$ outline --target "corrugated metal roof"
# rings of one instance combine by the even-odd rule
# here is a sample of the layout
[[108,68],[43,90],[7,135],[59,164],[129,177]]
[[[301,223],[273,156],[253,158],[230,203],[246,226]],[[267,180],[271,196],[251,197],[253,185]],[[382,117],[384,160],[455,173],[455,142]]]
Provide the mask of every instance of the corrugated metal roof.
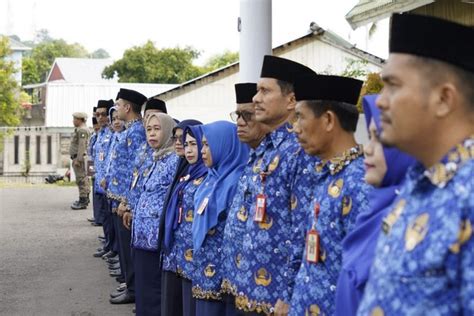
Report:
[[[384,59],[369,53],[356,47],[355,45],[349,42],[330,30],[324,30],[322,28],[316,32],[311,32],[303,36],[286,43],[273,48],[273,55],[278,56],[280,51],[282,51],[285,47],[293,45],[302,40],[308,38],[313,38],[322,41],[351,54],[357,56],[374,64],[380,66],[382,66]],[[228,65],[178,85],[174,88],[163,92],[155,96],[156,97],[183,89],[185,87],[210,77],[217,76],[227,70],[239,66],[239,62],[235,62]]]
[[353,29],[355,29],[366,24],[383,19],[389,16],[393,13],[399,13],[409,11],[434,2],[434,0],[360,0],[359,3],[346,14],[346,19]]
[[51,70],[46,81],[49,81],[53,69],[56,65],[61,72],[64,78],[64,81],[70,83],[93,83],[114,82],[118,82],[117,78],[107,79],[102,78],[102,70],[113,63],[113,59],[103,59],[81,58],[56,58],[51,68]]
[[[13,51],[25,51],[30,50],[32,49],[14,38],[10,36],[7,36],[9,40],[10,49]],[[0,36],[5,36],[1,34],[0,34]]]
[[[134,89],[148,97],[155,95],[175,87],[177,85],[169,84],[148,84],[126,83],[81,83],[48,82],[46,92],[45,127],[69,127],[72,123],[72,113],[77,112],[85,112],[91,115],[92,109],[97,103],[98,99],[115,99],[120,88]],[[89,118],[88,125],[91,125]]]

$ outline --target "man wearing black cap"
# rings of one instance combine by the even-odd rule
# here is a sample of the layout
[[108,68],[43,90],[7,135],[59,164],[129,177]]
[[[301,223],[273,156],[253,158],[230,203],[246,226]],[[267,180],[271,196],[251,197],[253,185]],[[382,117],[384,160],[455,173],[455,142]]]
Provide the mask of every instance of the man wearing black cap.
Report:
[[305,216],[303,220],[305,224],[304,230],[305,244],[301,266],[296,277],[290,308],[290,315],[302,315],[309,314],[334,315],[335,291],[342,260],[342,240],[355,223],[357,215],[368,208],[368,195],[370,188],[364,181],[363,147],[356,143],[354,136],[359,115],[356,105],[362,85],[362,81],[346,77],[315,75],[301,77],[295,84],[295,93],[297,101],[296,112],[297,119],[294,129],[300,143],[305,152],[320,159],[314,170],[318,184],[311,189],[312,200],[304,208]]
[[257,92],[253,99],[255,106],[255,120],[267,126],[269,131],[253,153],[249,186],[246,190],[249,205],[239,215],[244,223],[242,233],[242,240],[233,251],[237,269],[226,277],[225,290],[235,295],[235,304],[239,313],[252,314],[283,314],[287,311],[292,289],[294,276],[299,266],[298,261],[297,245],[303,242],[298,231],[302,221],[302,212],[293,212],[292,203],[294,199],[292,191],[307,164],[307,157],[300,149],[290,123],[294,119],[295,99],[293,84],[300,75],[314,73],[311,69],[293,61],[271,56],[265,56],[259,81],[257,85]]
[[270,130],[266,125],[256,121],[255,116],[255,106],[253,102],[253,97],[257,92],[257,83],[240,83],[235,85],[236,103],[236,111],[231,113],[231,119],[237,123],[237,133],[241,142],[248,144],[252,148],[249,155],[250,159],[240,178],[238,189],[236,193],[227,218],[222,248],[224,255],[224,265],[225,271],[222,286],[222,291],[226,294],[223,299],[226,304],[227,316],[234,315],[231,311],[235,310],[235,293],[231,285],[235,275],[239,270],[239,263],[236,259],[239,255],[242,242],[243,234],[248,215],[248,211],[254,202],[251,198],[247,191],[251,185],[254,174],[252,167],[257,156],[256,151],[264,149],[258,146]]
[[[127,195],[131,187],[134,176],[131,164],[134,160],[139,150],[146,141],[145,129],[144,129],[141,118],[141,111],[142,105],[148,100],[145,96],[138,92],[126,89],[120,89],[115,105],[119,118],[126,122],[126,129],[122,134],[117,142],[111,162],[111,167],[114,171],[114,175],[107,190],[107,195],[111,202],[113,212],[117,212],[118,206],[122,203],[128,205]],[[111,299],[111,303],[116,304],[123,304],[135,302],[133,267],[131,261],[126,267],[122,267],[127,285],[127,290],[120,296]],[[130,232],[119,220],[119,240],[121,249],[127,248],[125,253],[123,250],[120,254],[122,264],[128,261],[123,259],[128,258],[130,249],[129,244],[121,244],[130,239]]]
[[153,98],[149,98],[151,99],[148,99],[145,105],[143,123],[145,124],[146,121],[148,117],[151,113],[163,113],[167,114],[167,110],[165,102],[159,99]]
[[381,111],[381,140],[388,145],[393,145],[417,158],[419,162],[408,171],[405,183],[385,218],[376,249],[375,258],[358,315],[474,315],[474,239],[471,231],[474,220],[474,28],[427,16],[395,14],[392,18],[390,38],[390,55],[382,73],[384,87],[376,104]]
[[[88,156],[87,171],[91,178],[93,184],[94,182],[94,167],[93,163],[94,159],[94,146],[97,139],[98,132],[100,129],[96,116],[96,107],[93,107],[92,116],[92,121],[93,131],[90,137],[88,146]],[[93,216],[86,219],[93,225],[101,225],[96,222],[97,210],[96,203],[94,200],[94,187],[93,189],[93,200],[92,198],[93,206]]]
[[113,104],[113,100],[99,100],[96,109],[96,115],[100,128],[97,134],[97,138],[94,147],[93,152],[95,175],[94,177],[93,190],[94,211],[95,223],[103,225],[105,241],[103,248],[93,255],[96,257],[100,257],[113,250],[114,236],[115,236],[109,208],[104,189],[100,185],[100,181],[104,176],[106,164],[105,163],[110,147],[112,134],[108,126],[109,122],[108,117],[108,110]]

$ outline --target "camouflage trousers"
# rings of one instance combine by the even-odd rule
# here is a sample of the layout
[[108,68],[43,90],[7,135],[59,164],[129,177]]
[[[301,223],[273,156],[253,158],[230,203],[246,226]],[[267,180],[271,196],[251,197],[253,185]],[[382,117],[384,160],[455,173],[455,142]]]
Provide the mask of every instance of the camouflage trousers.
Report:
[[76,183],[78,187],[79,191],[79,197],[83,197],[85,198],[89,196],[90,192],[90,182],[85,169],[85,162],[81,161],[82,162],[79,162],[77,166],[74,163],[72,164],[76,179]]

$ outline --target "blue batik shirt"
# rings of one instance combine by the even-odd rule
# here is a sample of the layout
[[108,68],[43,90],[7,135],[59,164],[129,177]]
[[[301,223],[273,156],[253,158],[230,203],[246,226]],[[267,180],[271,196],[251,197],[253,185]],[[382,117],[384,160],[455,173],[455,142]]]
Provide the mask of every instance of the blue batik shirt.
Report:
[[[222,299],[221,290],[220,292],[223,274],[223,268],[222,264],[223,260],[222,246],[223,234],[227,214],[227,210],[224,210],[219,216],[217,225],[208,232],[200,248],[193,251],[193,260],[194,272],[192,278],[192,296],[197,299],[214,300],[218,300]],[[215,183],[215,178],[210,178],[213,180],[206,180],[205,186],[212,187]]]
[[[273,312],[274,306],[278,299],[288,302],[291,296],[292,284],[297,268],[294,263],[299,261],[297,250],[302,247],[296,246],[302,242],[300,228],[304,213],[295,211],[292,207],[293,192],[298,182],[298,174],[302,174],[307,157],[301,149],[289,124],[285,124],[266,136],[255,152],[252,168],[253,172],[248,190],[252,194],[250,207],[248,212],[242,239],[240,258],[238,265],[239,269],[232,280],[228,280],[226,286],[236,293],[236,305],[239,309],[250,312],[262,312],[268,314]],[[261,192],[266,196],[266,214],[263,222],[255,222],[256,198]],[[228,277],[233,277],[231,273]]]
[[133,171],[132,176],[133,176],[129,190],[127,194],[127,208],[130,210],[134,209],[137,202],[143,190],[143,184],[144,180],[148,175],[150,171],[153,164],[153,154],[154,150],[146,142],[140,147],[140,152],[136,155],[135,160],[133,166]]
[[375,258],[362,300],[358,310],[359,315],[474,315],[474,238],[472,238],[472,228],[474,221],[474,135],[456,146],[438,163],[426,170],[420,163],[412,167],[398,197],[392,205],[391,210],[383,221],[377,245]]
[[[253,148],[249,154],[249,160],[239,180],[238,188],[228,213],[227,220],[225,225],[223,241],[222,247],[224,256],[223,255],[224,276],[222,284],[222,292],[236,296],[237,292],[233,281],[237,276],[240,269],[241,254],[242,242],[246,224],[248,218],[249,210],[255,201],[255,195],[250,190],[253,185],[253,165],[257,156]],[[257,147],[257,150],[263,151],[263,147]]]
[[100,186],[100,182],[105,176],[107,165],[106,161],[110,151],[112,140],[113,132],[107,127],[103,127],[97,134],[97,138],[94,147],[94,164],[95,174],[94,187],[96,192],[102,194],[106,193],[102,187]]
[[163,266],[163,270],[175,272],[180,276],[188,280],[192,280],[195,269],[193,262],[193,252],[192,225],[195,211],[194,202],[194,195],[197,189],[201,184],[205,177],[202,177],[189,182],[183,189],[182,192],[177,193],[182,196],[181,201],[179,206],[182,210],[180,220],[178,220],[178,226],[174,232],[174,239],[170,253],[165,255]]
[[94,153],[94,148],[97,138],[97,132],[93,132],[90,138],[89,143],[88,152],[88,156],[92,158],[93,160],[94,156],[95,152]]
[[127,195],[133,179],[133,163],[141,147],[146,140],[145,130],[140,120],[135,120],[126,123],[126,130],[121,133],[121,137],[119,137],[113,154],[111,158],[111,169],[113,170],[114,176],[110,179],[110,183],[107,189],[107,197],[110,199],[127,204]]
[[153,161],[149,174],[143,181],[143,190],[132,212],[133,216],[132,235],[132,246],[136,249],[140,249],[150,251],[158,251],[158,238],[160,217],[162,212],[164,200],[167,190],[173,179],[177,167],[178,157],[173,153],[167,153]]
[[[335,293],[338,277],[342,264],[342,241],[354,225],[358,214],[369,208],[368,198],[371,188],[364,180],[365,174],[361,146],[356,146],[346,151],[339,157],[322,161],[316,164],[317,184],[314,188],[311,203],[305,209],[305,235],[311,230],[316,230],[319,234],[320,244],[318,262],[308,262],[306,243],[300,267],[295,280],[295,285],[290,305],[290,315],[302,315],[315,313],[319,315],[334,315]],[[314,209],[319,206],[319,214],[316,219]]]

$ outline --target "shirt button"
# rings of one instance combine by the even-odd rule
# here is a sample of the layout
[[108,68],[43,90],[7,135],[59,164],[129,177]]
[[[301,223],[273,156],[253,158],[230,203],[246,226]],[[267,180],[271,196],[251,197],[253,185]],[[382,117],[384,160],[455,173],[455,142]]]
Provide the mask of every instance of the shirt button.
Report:
[[334,229],[336,227],[336,223],[335,222],[331,222],[330,224],[330,228]]
[[307,283],[308,283],[310,279],[309,276],[306,276],[304,280],[306,284]]
[[274,251],[274,253],[277,253],[275,254],[279,253],[279,249],[277,248],[275,248]]
[[336,286],[335,285],[331,285],[330,288],[330,289],[333,293],[336,289]]

